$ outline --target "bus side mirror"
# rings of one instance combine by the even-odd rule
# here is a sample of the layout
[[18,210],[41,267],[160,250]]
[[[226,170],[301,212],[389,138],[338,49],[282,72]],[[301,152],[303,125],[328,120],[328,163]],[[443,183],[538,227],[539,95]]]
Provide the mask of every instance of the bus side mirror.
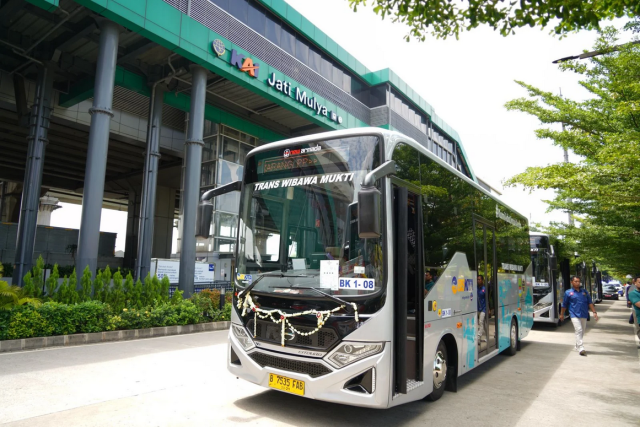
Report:
[[549,257],[549,261],[550,269],[555,271],[556,270],[558,269],[557,261],[557,257],[555,254],[551,254]]
[[375,187],[362,187],[358,195],[358,236],[363,239],[370,238],[379,238],[381,235],[380,211],[381,207],[381,192]]
[[375,186],[375,182],[380,179],[396,172],[396,166],[395,161],[389,160],[367,174],[364,178],[360,192],[358,194],[358,234],[360,238],[379,238],[381,234],[380,212],[381,208],[381,193]]
[[206,238],[210,237],[210,227],[212,219],[213,209],[212,199],[216,197],[233,191],[240,191],[242,186],[242,181],[234,181],[234,182],[206,191],[201,197],[196,216],[196,236]]
[[204,202],[198,205],[197,215],[196,222],[196,236],[206,238],[210,237],[210,231],[212,219],[213,211],[213,204]]

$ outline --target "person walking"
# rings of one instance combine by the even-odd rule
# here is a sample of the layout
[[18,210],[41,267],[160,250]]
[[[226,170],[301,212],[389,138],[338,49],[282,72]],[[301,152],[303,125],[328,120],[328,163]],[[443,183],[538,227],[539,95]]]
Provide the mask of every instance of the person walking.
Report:
[[634,278],[635,289],[629,289],[629,299],[631,303],[634,310],[633,314],[634,316],[634,325],[635,333],[640,341],[640,274]]
[[564,297],[561,310],[560,321],[564,321],[566,309],[569,310],[570,317],[575,330],[576,340],[575,348],[582,356],[586,356],[586,352],[583,345],[583,340],[589,308],[592,310],[595,320],[598,321],[598,316],[589,293],[585,289],[581,288],[580,278],[576,276],[571,276],[571,284],[572,288],[566,291]]

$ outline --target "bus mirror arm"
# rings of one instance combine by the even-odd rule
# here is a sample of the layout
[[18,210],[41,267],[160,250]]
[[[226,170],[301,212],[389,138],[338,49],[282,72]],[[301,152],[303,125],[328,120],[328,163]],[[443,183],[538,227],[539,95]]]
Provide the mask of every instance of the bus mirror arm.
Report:
[[378,167],[367,174],[364,179],[362,183],[362,188],[369,187],[374,187],[377,180],[388,175],[395,173],[397,170],[395,161],[391,160],[384,163]]
[[201,196],[199,205],[197,210],[196,227],[196,236],[206,238],[210,237],[210,228],[213,212],[213,204],[211,200],[216,197],[233,191],[240,191],[242,182],[240,181],[234,181],[232,183],[207,191]]
[[209,190],[202,194],[200,201],[202,203],[207,202],[216,197],[220,195],[228,193],[234,191],[240,191],[242,182],[240,181],[235,181],[228,184]]
[[375,186],[376,181],[386,176],[396,172],[396,166],[395,162],[391,160],[386,162],[367,174],[363,180],[361,189],[358,194],[358,234],[360,238],[379,238],[381,234],[381,223],[380,219],[381,201],[381,193]]
[[557,258],[553,245],[550,245],[550,250],[549,263],[550,269],[555,272],[558,268],[557,262]]

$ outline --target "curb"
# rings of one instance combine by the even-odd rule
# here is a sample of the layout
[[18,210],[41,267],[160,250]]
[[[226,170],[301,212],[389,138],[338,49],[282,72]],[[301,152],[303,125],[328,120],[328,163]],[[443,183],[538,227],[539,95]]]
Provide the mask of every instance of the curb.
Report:
[[39,337],[0,341],[0,353],[28,350],[34,350],[53,347],[70,346],[122,341],[147,338],[168,336],[229,329],[231,321],[222,321],[179,326],[157,327],[142,329],[111,331],[42,337]]

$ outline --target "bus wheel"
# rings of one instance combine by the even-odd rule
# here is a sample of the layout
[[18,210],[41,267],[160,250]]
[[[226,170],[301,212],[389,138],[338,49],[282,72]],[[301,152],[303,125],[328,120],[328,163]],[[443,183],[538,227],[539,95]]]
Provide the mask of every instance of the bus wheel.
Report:
[[510,335],[510,345],[506,352],[507,354],[511,356],[515,355],[517,351],[518,337],[518,333],[517,326],[515,318],[513,318],[511,323],[509,337]]
[[434,357],[433,370],[433,392],[427,396],[427,400],[432,401],[436,401],[444,394],[447,374],[447,350],[444,342],[440,340]]

